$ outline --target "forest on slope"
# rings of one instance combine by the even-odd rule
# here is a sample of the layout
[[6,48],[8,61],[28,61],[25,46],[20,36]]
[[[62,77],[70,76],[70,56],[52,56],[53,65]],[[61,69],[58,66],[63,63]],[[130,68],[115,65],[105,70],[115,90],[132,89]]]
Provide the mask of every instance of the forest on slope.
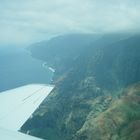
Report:
[[49,140],[139,140],[140,136],[140,53],[140,35],[114,34],[109,34],[105,35],[70,35],[57,37],[49,41],[37,43],[30,47],[33,56],[45,61],[56,70],[55,76],[53,81],[56,86],[53,91],[34,114],[21,129],[22,132],[28,132],[33,135]]

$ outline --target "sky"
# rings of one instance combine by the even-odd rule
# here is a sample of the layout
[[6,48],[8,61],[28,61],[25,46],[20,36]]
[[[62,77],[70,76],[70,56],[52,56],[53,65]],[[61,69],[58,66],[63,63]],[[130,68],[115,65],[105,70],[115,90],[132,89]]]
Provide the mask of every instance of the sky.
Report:
[[97,33],[120,32],[140,32],[140,0],[0,0],[0,44],[29,44],[48,39],[55,36],[62,34],[75,33]]

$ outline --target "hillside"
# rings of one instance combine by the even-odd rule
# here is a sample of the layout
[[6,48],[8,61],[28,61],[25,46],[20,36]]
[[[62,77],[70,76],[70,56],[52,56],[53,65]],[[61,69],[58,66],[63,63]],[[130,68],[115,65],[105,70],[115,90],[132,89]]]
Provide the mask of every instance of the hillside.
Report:
[[44,41],[37,43],[34,44],[28,48],[32,53],[32,56],[38,58],[47,62],[47,65],[52,67],[56,69],[56,72],[55,77],[56,75],[60,75],[62,74],[70,68],[73,63],[86,48],[86,46],[90,45],[91,43],[101,37],[101,35],[100,34],[96,35],[90,34],[69,34],[67,35],[63,35],[55,37],[47,41]]
[[[52,39],[55,45],[48,49],[48,45],[45,43],[42,47],[42,43],[38,44],[41,47],[32,47],[31,52],[32,50],[33,55],[48,62],[58,71],[54,80],[56,87],[50,95],[35,113],[32,119],[31,119],[23,126],[21,131],[26,132],[39,137],[50,140],[139,140],[140,136],[140,124],[139,126],[140,118],[140,68],[140,35],[131,36],[124,34],[110,34],[112,35],[95,36],[91,38],[89,42],[87,42],[83,45],[74,45],[78,46],[76,50],[73,45],[71,52],[65,45],[65,38],[60,39],[62,37],[55,38],[56,42]],[[60,45],[58,43],[59,39],[64,46]],[[53,47],[58,49],[59,51],[52,50]],[[55,61],[56,56],[60,61]],[[70,55],[64,54],[69,51]],[[63,51],[64,47],[67,50]],[[76,40],[78,41],[83,39]],[[69,44],[67,40],[66,41]]]

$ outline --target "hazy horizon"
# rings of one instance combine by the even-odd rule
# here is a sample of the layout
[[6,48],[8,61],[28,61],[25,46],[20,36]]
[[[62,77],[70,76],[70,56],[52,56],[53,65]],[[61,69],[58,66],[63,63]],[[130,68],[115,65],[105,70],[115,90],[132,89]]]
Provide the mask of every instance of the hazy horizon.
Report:
[[130,1],[132,0],[116,0],[118,1],[109,0],[105,1],[101,0],[86,0],[88,1],[80,0],[73,0],[69,1],[63,0],[53,0],[49,1],[41,0],[26,0],[22,1],[14,0],[13,1],[7,0],[4,1],[0,0],[0,13],[1,11],[0,19],[1,17],[0,24],[0,44],[9,45],[11,44],[16,45],[22,45],[26,44],[26,45],[43,40],[45,40],[57,35],[63,34],[74,33],[100,33],[123,32],[139,32],[140,16],[140,1],[136,0]]

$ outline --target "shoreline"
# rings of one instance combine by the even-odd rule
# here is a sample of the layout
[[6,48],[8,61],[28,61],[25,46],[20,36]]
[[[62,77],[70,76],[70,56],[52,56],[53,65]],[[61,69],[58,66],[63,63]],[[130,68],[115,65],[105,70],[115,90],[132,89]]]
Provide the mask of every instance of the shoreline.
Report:
[[52,72],[54,73],[55,71],[55,69],[51,67],[50,68],[47,64],[47,62],[43,62],[42,66],[46,69],[48,69]]

